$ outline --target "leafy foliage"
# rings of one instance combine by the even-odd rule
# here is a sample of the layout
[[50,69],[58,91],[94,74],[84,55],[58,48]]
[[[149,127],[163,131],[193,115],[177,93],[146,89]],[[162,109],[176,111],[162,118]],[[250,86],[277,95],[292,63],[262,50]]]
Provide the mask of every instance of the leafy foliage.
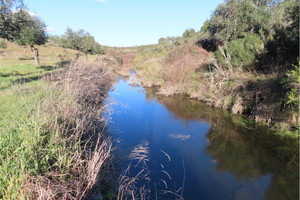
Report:
[[262,61],[262,65],[272,62],[281,65],[288,64],[286,65],[297,64],[297,58],[299,55],[299,1],[291,0],[287,0],[280,3],[276,8],[275,12],[277,16],[277,23],[273,27],[271,34],[267,37],[266,46],[267,52],[264,56]]
[[28,12],[24,11],[23,12],[23,18],[27,23],[22,25],[20,31],[19,35],[13,39],[16,43],[23,46],[28,45],[32,47],[36,45],[42,45],[46,43],[47,41],[46,26],[44,22],[42,22],[39,18],[35,17],[31,17]]
[[8,40],[11,41],[17,36],[23,24],[27,22],[24,20],[22,16],[23,12],[15,12],[16,10],[20,11],[24,9],[23,1],[21,0],[1,0],[0,3],[0,38],[3,38]]
[[97,42],[95,40],[93,36],[89,33],[82,29],[75,31],[68,27],[64,35],[60,36],[53,37],[53,41],[57,43],[62,47],[67,48],[78,50],[86,54],[104,54],[105,52],[101,45]]
[[256,55],[260,54],[263,52],[264,48],[264,44],[263,42],[257,34],[251,34],[241,39],[237,39],[229,42],[226,46],[219,48],[219,50],[214,53],[214,55],[218,62],[224,67],[231,65],[231,66],[236,68],[249,67],[255,64],[256,59]]
[[228,41],[236,39],[244,36],[253,32],[257,33],[261,28],[267,32],[269,32],[275,21],[274,18],[273,12],[275,1],[269,0],[271,1],[239,0],[229,0],[225,2],[227,3],[219,4],[211,17],[210,21],[205,23],[205,27],[201,30],[204,31],[208,30],[212,37],[219,40],[224,41]]
[[183,37],[186,38],[190,38],[194,36],[196,32],[195,31],[194,29],[186,29],[184,33],[183,32]]
[[290,104],[295,105],[299,107],[300,103],[300,93],[299,89],[300,83],[300,62],[298,59],[298,65],[293,65],[293,69],[287,73],[287,77],[288,77],[285,83],[286,86],[289,91],[287,92],[286,96],[288,99],[287,104]]
[[[201,33],[205,34],[209,33],[208,40],[198,41],[200,45],[209,41],[219,41],[224,44],[229,44],[215,53],[216,58],[224,65],[230,63],[235,67],[247,66],[251,65],[261,71],[274,70],[273,66],[281,66],[295,64],[297,56],[299,55],[299,1],[293,0],[276,1],[274,0],[264,0],[260,1],[254,0],[227,0],[224,4],[219,4],[209,20],[206,21],[201,29]],[[253,35],[253,34],[259,35],[261,40]],[[256,58],[259,62],[253,62]]]
[[3,49],[7,48],[7,46],[5,40],[1,39],[0,40],[0,48],[4,48]]

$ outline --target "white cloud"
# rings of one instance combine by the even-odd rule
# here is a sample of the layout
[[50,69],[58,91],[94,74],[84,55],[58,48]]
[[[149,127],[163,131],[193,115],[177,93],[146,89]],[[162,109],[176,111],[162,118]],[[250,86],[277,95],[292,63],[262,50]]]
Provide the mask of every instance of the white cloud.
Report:
[[99,2],[106,2],[106,0],[96,0]]
[[46,28],[47,32],[51,33],[52,32],[56,32],[56,29],[51,27],[48,27]]
[[[38,17],[38,14],[35,12],[33,12],[26,10],[29,14],[31,17]],[[19,9],[15,9],[15,7],[12,11],[12,13],[17,13],[21,10]]]
[[29,13],[31,17],[38,17],[38,14],[37,13],[28,11],[28,13]]

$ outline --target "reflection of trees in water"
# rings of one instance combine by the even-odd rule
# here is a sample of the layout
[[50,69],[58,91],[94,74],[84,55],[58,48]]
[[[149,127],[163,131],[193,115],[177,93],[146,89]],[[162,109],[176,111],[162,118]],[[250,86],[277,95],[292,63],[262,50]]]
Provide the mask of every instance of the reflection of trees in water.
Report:
[[[268,174],[272,174],[272,179],[269,187],[266,193],[266,199],[297,199],[299,194],[299,186],[298,179],[299,177],[298,168],[294,166],[288,166],[282,161],[280,161],[272,156],[262,147],[256,144],[257,138],[245,137],[245,135],[232,129],[217,126],[213,126],[207,135],[208,141],[211,143],[206,147],[206,152],[218,161],[216,170],[220,172],[228,172],[236,176],[238,180],[250,181],[254,179]],[[226,124],[222,126],[226,126]]]
[[207,138],[210,144],[206,147],[206,152],[219,162],[218,163],[216,170],[220,172],[228,172],[234,174],[238,179],[242,180],[249,181],[258,177],[259,176],[263,176],[268,174],[274,163],[268,154],[260,147],[250,142],[245,140],[240,134],[233,129],[227,128],[223,128],[229,124],[224,124],[222,128],[215,128],[219,126],[214,126],[209,130],[211,131],[207,134]]
[[266,199],[298,199],[299,191],[299,177],[298,166],[293,165],[298,162],[298,141],[286,139],[265,133],[267,130],[259,130],[249,131],[233,123],[234,118],[239,116],[226,116],[225,112],[219,109],[215,109],[197,101],[190,100],[186,97],[180,96],[171,97],[155,96],[156,90],[152,90],[146,89],[146,98],[152,100],[156,97],[159,102],[172,112],[175,118],[188,121],[189,120],[207,121],[212,126],[209,132],[206,136],[210,144],[206,147],[206,153],[212,156],[218,163],[216,169],[219,172],[228,172],[234,175],[239,180],[250,181],[268,174],[272,174],[272,179],[269,187],[266,193]]

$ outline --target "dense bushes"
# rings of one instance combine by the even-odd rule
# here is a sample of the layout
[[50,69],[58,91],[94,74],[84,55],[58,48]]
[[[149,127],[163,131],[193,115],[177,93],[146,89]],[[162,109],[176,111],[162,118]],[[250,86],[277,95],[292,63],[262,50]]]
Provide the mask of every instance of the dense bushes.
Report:
[[[276,70],[286,71],[285,66],[289,66],[296,63],[296,59],[299,54],[299,1],[293,0],[276,1],[272,0],[268,1],[236,0],[229,0],[224,3],[219,5],[211,16],[211,19],[205,22],[201,30],[204,34],[208,35],[208,41],[220,41],[224,44],[229,43],[215,54],[219,64],[226,65],[230,64],[234,67],[239,67],[244,66],[249,67],[250,65],[261,72],[268,72]],[[254,34],[260,35],[260,38],[256,36]]]
[[228,67],[243,68],[248,68],[254,65],[256,61],[256,56],[264,52],[264,44],[259,35],[255,34],[251,34],[241,39],[237,39],[229,42],[228,45],[219,48],[219,50],[214,53],[214,55],[217,60],[218,64],[219,64],[224,67]]

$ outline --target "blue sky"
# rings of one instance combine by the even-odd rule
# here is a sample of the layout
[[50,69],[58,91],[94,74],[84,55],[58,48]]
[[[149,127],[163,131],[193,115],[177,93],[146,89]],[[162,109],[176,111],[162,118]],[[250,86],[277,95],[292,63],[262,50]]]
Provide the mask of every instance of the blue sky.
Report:
[[94,36],[96,41],[103,45],[114,46],[131,46],[156,43],[160,37],[173,36],[180,36],[188,28],[200,29],[204,21],[208,19],[218,4],[225,0],[24,0],[29,10],[36,13],[46,24],[49,28],[49,33],[59,35],[65,32],[67,25],[75,30],[82,29],[86,30]]

